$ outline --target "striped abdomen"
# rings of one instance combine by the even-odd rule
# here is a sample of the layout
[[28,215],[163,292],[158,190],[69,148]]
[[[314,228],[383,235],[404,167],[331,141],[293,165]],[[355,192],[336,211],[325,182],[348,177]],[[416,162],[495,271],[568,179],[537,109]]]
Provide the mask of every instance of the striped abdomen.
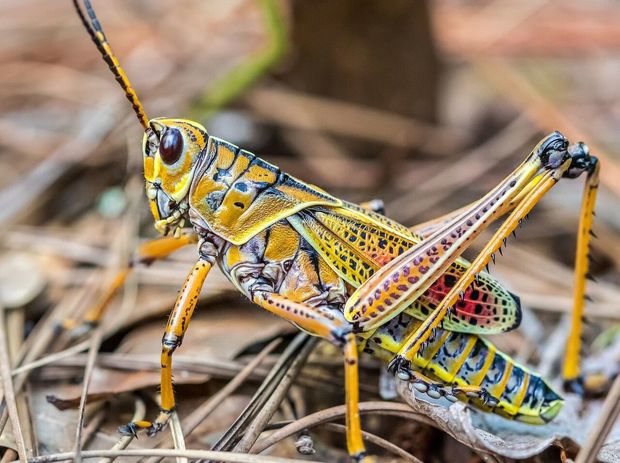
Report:
[[[458,398],[468,402],[476,408],[516,420],[533,424],[543,424],[554,418],[562,408],[563,400],[543,379],[496,349],[494,345],[478,336],[437,329],[429,339],[422,352],[415,357],[412,368],[427,377],[447,385],[460,386],[480,386],[498,401],[497,405],[490,406],[479,399],[469,399],[460,393]],[[400,348],[406,336],[419,326],[420,322],[404,313],[376,330],[368,340],[365,351],[384,358],[389,361]]]

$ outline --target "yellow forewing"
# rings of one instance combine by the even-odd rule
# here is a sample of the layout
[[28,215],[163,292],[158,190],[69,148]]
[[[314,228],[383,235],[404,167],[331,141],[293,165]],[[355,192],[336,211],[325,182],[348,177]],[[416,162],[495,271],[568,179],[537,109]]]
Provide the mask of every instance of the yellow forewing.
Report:
[[282,172],[278,168],[227,142],[212,137],[209,142],[203,166],[199,170],[190,193],[190,205],[205,221],[212,231],[233,244],[242,244],[274,223],[310,206],[340,206],[341,201],[317,188],[306,184]]

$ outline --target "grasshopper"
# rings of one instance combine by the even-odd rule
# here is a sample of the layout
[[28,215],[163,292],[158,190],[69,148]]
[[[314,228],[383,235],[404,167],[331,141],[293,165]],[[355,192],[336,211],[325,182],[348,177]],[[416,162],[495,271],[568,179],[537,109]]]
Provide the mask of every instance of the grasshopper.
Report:
[[[563,371],[566,386],[579,391],[584,383],[579,368],[579,349],[589,242],[600,165],[584,143],[571,144],[557,131],[542,139],[520,165],[479,201],[439,218],[409,229],[383,215],[375,203],[355,205],[297,179],[251,153],[211,135],[198,122],[174,118],[149,118],[114,54],[89,0],[72,0],[84,26],[128,98],[144,130],[143,149],[146,191],[156,228],[164,236],[143,245],[138,253],[144,262],[162,258],[188,243],[197,245],[198,257],[180,292],[168,320],[162,342],[161,365],[161,411],[154,421],[133,422],[120,429],[125,435],[144,430],[152,436],[164,428],[176,408],[172,384],[172,357],[187,329],[202,286],[214,263],[250,301],[313,335],[324,338],[342,349],[344,355],[347,449],[354,461],[367,461],[358,408],[358,357],[361,350],[386,361],[391,372],[429,396],[463,401],[478,409],[531,424],[543,424],[555,418],[562,407],[563,399],[541,377],[510,358],[478,335],[504,332],[518,327],[521,317],[520,300],[483,269],[533,207],[561,179],[586,175],[577,246],[573,319]],[[472,263],[460,257],[477,235],[502,216],[504,221]],[[98,313],[127,276],[129,269],[123,270],[94,312]]]

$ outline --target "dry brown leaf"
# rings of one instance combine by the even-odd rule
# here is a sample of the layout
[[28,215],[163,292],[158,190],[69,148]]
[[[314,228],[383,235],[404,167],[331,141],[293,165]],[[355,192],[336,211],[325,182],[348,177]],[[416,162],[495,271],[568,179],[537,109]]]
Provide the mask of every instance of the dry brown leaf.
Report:
[[[524,459],[538,455],[550,446],[555,445],[575,451],[585,442],[588,431],[599,418],[603,404],[602,400],[583,400],[575,394],[564,394],[565,404],[559,415],[550,423],[540,426],[536,426],[505,419],[493,414],[476,411],[459,402],[451,403],[444,399],[439,402],[420,394],[407,383],[396,380],[396,387],[399,394],[414,410],[425,414],[440,428],[460,442],[477,451],[489,452],[515,459]],[[616,367],[620,342],[617,343],[588,360],[586,371],[601,372],[612,374]],[[599,453],[600,462],[613,463],[620,461],[620,423],[617,423],[610,433]]]

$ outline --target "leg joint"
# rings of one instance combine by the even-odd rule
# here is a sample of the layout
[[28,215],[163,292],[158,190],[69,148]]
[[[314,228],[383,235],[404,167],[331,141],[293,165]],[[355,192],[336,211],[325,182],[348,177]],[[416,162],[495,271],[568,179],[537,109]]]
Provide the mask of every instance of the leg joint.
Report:
[[214,263],[219,252],[219,248],[217,244],[214,243],[210,240],[202,238],[199,244],[199,252],[200,258],[210,263],[210,264],[214,264]]
[[273,286],[266,278],[259,277],[253,282],[249,288],[250,295],[252,300],[256,298],[265,300],[268,299],[268,294],[275,292]]
[[182,341],[182,337],[174,335],[165,334],[162,340],[162,352],[167,352],[171,354],[181,345]]
[[343,347],[347,342],[347,338],[351,333],[350,327],[343,326],[338,328],[332,329],[330,333],[330,339],[333,343],[339,347]]

